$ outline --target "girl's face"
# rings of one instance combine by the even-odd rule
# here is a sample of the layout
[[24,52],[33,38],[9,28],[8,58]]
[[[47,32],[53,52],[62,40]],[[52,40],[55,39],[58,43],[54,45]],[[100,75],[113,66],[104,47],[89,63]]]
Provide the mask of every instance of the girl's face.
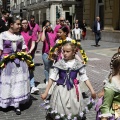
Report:
[[71,46],[72,45],[66,44],[68,45],[64,45],[63,48],[63,55],[65,60],[70,60],[74,58],[75,53]]
[[59,37],[63,39],[66,38],[66,32],[62,31],[64,30],[59,29],[57,35]]
[[28,21],[27,20],[23,20],[22,23],[22,28],[25,30],[27,30],[28,26]]
[[47,31],[51,31],[51,25],[48,21],[45,26]]
[[19,32],[21,27],[21,23],[20,20],[16,20],[16,22],[12,24],[11,23],[11,27],[13,31],[14,32]]

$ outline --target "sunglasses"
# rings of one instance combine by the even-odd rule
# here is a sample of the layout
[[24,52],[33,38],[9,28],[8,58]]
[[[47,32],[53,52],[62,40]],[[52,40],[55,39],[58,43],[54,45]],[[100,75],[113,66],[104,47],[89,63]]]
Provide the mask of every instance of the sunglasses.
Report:
[[64,22],[66,20],[60,20],[60,22]]

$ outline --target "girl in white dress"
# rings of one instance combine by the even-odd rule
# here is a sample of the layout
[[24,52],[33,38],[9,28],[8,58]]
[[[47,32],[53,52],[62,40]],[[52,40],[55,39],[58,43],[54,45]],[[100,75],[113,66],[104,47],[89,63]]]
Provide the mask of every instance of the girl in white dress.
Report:
[[[59,60],[54,66],[53,64],[54,69],[52,73],[50,75],[50,79],[48,83],[47,87],[45,91],[41,96],[42,99],[45,100],[48,94],[48,92],[54,82],[56,82],[56,84],[53,91],[51,99],[50,104],[53,110],[56,110],[58,113],[66,115],[73,114],[71,115],[76,115],[80,113],[83,109],[84,108],[83,99],[81,94],[80,85],[80,81],[84,81],[85,83],[88,87],[90,89],[92,98],[95,98],[96,96],[95,92],[86,74],[85,66],[82,63],[75,59],[76,49],[77,49],[75,45],[70,41],[66,41],[66,42],[63,46],[63,53],[64,59]],[[75,79],[77,78],[77,75],[79,75],[79,80]],[[59,77],[56,81],[57,76],[59,76]]]
[[[28,65],[25,60],[25,53],[22,51],[25,51],[26,47],[24,40],[22,36],[18,34],[21,26],[20,24],[21,24],[19,19],[15,19],[11,18],[9,20],[9,30],[4,32],[0,34],[0,55],[1,59],[0,64],[0,73],[1,71],[0,78],[0,107],[5,108],[6,108],[9,106],[13,106],[15,109],[16,114],[19,115],[21,114],[20,108],[20,104],[23,103],[27,102],[29,100],[30,94],[29,70]],[[26,56],[27,58],[27,53]],[[22,54],[22,58],[21,56]],[[29,60],[28,62],[30,62]]]

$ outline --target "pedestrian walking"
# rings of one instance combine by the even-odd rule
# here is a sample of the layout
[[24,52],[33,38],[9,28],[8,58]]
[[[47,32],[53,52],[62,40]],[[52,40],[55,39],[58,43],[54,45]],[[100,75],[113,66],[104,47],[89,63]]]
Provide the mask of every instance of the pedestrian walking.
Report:
[[29,28],[30,26],[31,35],[33,31],[34,32],[36,39],[35,45],[34,52],[36,52],[38,43],[40,40],[40,34],[41,30],[38,24],[36,23],[35,22],[35,17],[36,16],[32,15],[30,17]]
[[78,24],[75,24],[75,27],[72,31],[72,35],[75,40],[81,40],[82,30],[83,29],[78,28]]
[[100,21],[100,17],[96,17],[96,19],[93,25],[92,32],[94,33],[95,37],[95,47],[99,47],[101,45],[98,44],[101,39],[101,37],[102,25]]
[[[19,115],[21,114],[20,105],[20,104],[24,104],[29,100],[30,96],[30,88],[29,71],[29,67],[31,67],[34,65],[31,58],[25,53],[24,52],[26,48],[25,41],[24,43],[24,39],[19,33],[21,25],[20,20],[17,18],[9,18],[8,24],[9,30],[1,33],[0,36],[0,55],[1,59],[0,64],[0,72],[1,70],[0,79],[0,107],[5,108],[10,107],[8,106],[13,106],[15,109],[16,114]],[[29,65],[28,63],[29,61]]]
[[81,26],[82,32],[82,39],[85,40],[86,34],[86,29],[87,25],[85,20],[83,20],[83,22]]
[[[96,95],[88,78],[86,74],[85,66],[82,63],[75,59],[75,55],[77,50],[77,47],[74,42],[70,41],[66,41],[63,46],[63,53],[64,59],[59,60],[55,65],[54,63],[54,72],[51,73],[49,78],[50,78],[49,82],[45,91],[41,96],[42,99],[45,100],[48,94],[48,92],[54,82],[56,82],[56,84],[53,91],[50,103],[51,109],[57,111],[58,114],[68,116],[66,115],[71,115],[71,116],[75,115],[77,117],[78,114],[84,110],[83,98],[82,97],[80,87],[79,85],[80,81],[84,81],[88,87],[90,89],[92,98],[95,98],[96,96]],[[77,79],[77,78],[78,73],[80,76],[79,75],[80,80]],[[59,77],[56,81],[56,77],[59,76]],[[54,117],[53,119],[55,119]]]
[[56,39],[57,39],[56,34],[52,29],[51,26],[50,21],[46,20],[44,22],[43,20],[42,27],[43,29],[41,35],[41,40],[43,43],[42,53],[42,57],[44,65],[44,69],[45,79],[45,83],[48,83],[49,77],[49,71],[53,63],[53,61],[49,60],[48,57],[49,52],[52,46],[53,47],[54,46]]
[[120,111],[119,113],[120,107],[119,109],[120,102],[119,97],[120,99],[120,92],[119,88],[120,84],[120,52],[119,52],[115,54],[114,54],[111,60],[110,64],[111,72],[108,78],[109,79],[105,81],[104,89],[104,93],[99,100],[98,104],[97,102],[97,107],[96,109],[98,110],[97,115],[97,120],[116,120],[120,119]]
[[0,18],[0,33],[8,30],[9,29],[8,24],[9,12],[4,10],[2,12],[2,18]]
[[[21,22],[22,25],[21,30],[21,35],[23,36],[26,46],[27,46],[26,51],[26,52],[32,56],[32,59],[34,59],[34,53],[35,55],[34,48],[35,48],[36,36],[34,32],[33,31],[31,35],[30,27],[29,27],[27,19],[22,19]],[[35,87],[34,72],[32,71],[30,71],[30,81],[31,93],[33,94],[34,93],[38,93],[39,91],[40,90],[36,87]]]

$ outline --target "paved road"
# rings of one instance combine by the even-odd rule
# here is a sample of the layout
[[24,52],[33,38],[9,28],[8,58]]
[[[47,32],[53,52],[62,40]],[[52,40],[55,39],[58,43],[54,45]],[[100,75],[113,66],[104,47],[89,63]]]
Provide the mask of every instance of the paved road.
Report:
[[[102,41],[100,42],[101,46],[99,47],[90,46],[94,44],[94,41],[90,40],[84,40],[86,41],[82,41],[81,43],[83,47],[86,51],[89,58],[89,61],[87,67],[87,73],[97,93],[101,89],[103,85],[103,81],[105,77],[109,72],[109,65],[111,56],[116,52],[118,47],[119,47],[120,43],[116,43],[104,42]],[[13,108],[4,109],[0,109],[0,120],[45,120],[45,112],[43,108],[39,107],[39,106],[42,101],[39,95],[31,95],[31,97],[30,102],[25,105],[21,105],[22,113],[20,116],[16,115],[13,110]],[[36,52],[35,63],[36,63],[35,76],[36,85],[40,88],[40,92],[41,94],[44,90],[45,84],[43,84],[44,76],[43,68],[44,69],[43,63],[41,57],[41,55],[42,43],[39,43],[38,50],[37,54]],[[95,114],[96,114],[94,110],[91,110],[87,115],[88,120],[95,120]],[[88,94],[89,96],[89,91]]]

